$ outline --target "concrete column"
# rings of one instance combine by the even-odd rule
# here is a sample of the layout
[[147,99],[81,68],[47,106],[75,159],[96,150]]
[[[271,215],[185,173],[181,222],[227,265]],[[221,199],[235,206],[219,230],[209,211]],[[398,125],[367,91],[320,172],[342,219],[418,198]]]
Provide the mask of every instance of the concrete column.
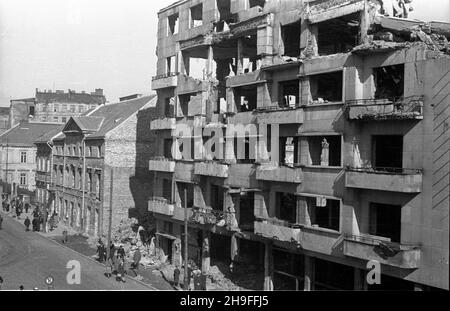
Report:
[[208,273],[210,268],[210,232],[206,230],[203,230],[203,236],[202,255],[202,273]]
[[314,25],[310,25],[309,42],[313,56],[318,56],[318,25],[316,24],[312,24]]
[[304,291],[309,291],[313,289],[312,286],[312,284],[314,280],[314,265],[313,258],[308,256],[305,256],[304,259],[305,266],[304,267]]
[[368,32],[370,25],[369,15],[368,10],[365,6],[364,8],[360,13],[360,39],[359,44],[362,44],[368,42]]
[[237,41],[237,75],[242,74],[243,72],[243,43],[241,38],[238,38]]
[[300,224],[305,224],[303,225],[311,226],[311,219],[309,213],[307,198],[299,196],[298,198],[297,205],[298,215],[298,219],[297,219]]
[[266,241],[265,245],[265,249],[264,270],[264,290],[267,291],[273,291],[273,254],[272,252],[273,248],[271,243]]
[[213,76],[213,49],[212,45],[209,45],[208,48],[208,54],[207,52],[208,57],[206,67],[206,72],[208,77]]

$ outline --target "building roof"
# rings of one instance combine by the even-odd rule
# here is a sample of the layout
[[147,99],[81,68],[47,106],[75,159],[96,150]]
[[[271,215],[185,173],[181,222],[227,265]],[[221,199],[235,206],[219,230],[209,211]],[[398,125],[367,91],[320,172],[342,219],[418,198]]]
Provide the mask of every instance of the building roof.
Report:
[[12,99],[9,101],[14,102],[35,102],[35,98],[33,97],[34,98],[30,98],[16,99]]
[[9,115],[10,109],[10,107],[0,107],[0,115]]
[[52,123],[36,122],[22,121],[14,127],[3,133],[0,137],[0,145],[17,146],[29,147],[33,147],[36,139],[45,133],[46,133],[60,127],[62,124]]
[[36,139],[34,143],[37,144],[42,143],[46,143],[50,141],[57,135],[62,132],[62,130],[64,127],[65,126],[60,124],[59,126],[54,128],[43,134]]
[[73,91],[69,91],[68,93],[60,92],[42,92],[36,91],[36,103],[74,103],[97,104],[104,104],[106,100],[104,96],[97,94],[81,93],[77,93]]
[[[130,100],[128,100],[112,104],[101,106],[84,116],[72,117],[69,120],[64,126],[64,131],[70,131],[74,122],[79,129],[80,130],[86,132],[86,139],[96,139],[103,138],[109,132],[121,124],[132,115],[149,103],[156,104],[156,95],[149,95]],[[64,134],[60,134],[55,139],[60,139],[64,138]]]

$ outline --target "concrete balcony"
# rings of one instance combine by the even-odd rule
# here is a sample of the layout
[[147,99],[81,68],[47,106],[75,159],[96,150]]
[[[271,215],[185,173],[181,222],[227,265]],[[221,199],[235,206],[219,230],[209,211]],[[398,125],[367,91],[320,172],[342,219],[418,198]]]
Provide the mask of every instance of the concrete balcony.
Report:
[[152,90],[156,90],[164,88],[172,87],[176,87],[177,85],[177,79],[178,73],[176,72],[172,72],[164,74],[155,76],[152,79]]
[[375,120],[373,121],[382,120],[412,120],[416,119],[418,120],[423,119],[423,96],[412,96],[408,97],[403,97],[396,99],[383,99],[375,100],[377,99],[359,100],[347,101],[347,111],[349,120]]
[[376,190],[407,193],[420,193],[422,190],[422,172],[418,169],[388,169],[378,168],[374,169],[370,168],[347,168],[345,176],[345,187],[354,188]]
[[266,238],[278,241],[285,242],[298,242],[301,228],[293,228],[289,227],[273,222],[273,220],[267,220],[263,221],[254,221],[254,233],[262,236]]
[[[180,206],[175,205],[173,214],[172,219],[180,221],[184,221],[185,217],[185,209]],[[189,220],[192,216],[192,208],[187,208],[187,219]]]
[[417,245],[407,245],[398,243],[394,243],[380,239],[362,236],[345,236],[344,241],[344,255],[365,260],[375,260],[383,264],[404,269],[415,269],[420,267],[421,251],[420,247]]
[[176,125],[176,119],[174,118],[159,118],[161,119],[156,119],[151,121],[150,124],[150,129],[153,130],[170,130],[175,129]]
[[168,202],[165,198],[154,197],[149,200],[148,205],[148,211],[151,212],[155,213],[169,216],[173,216],[174,212],[174,206],[173,204]]
[[259,180],[273,181],[282,182],[297,183],[301,183],[303,178],[302,177],[302,169],[299,167],[281,166],[277,166],[269,164],[263,164],[256,167],[256,179]]
[[264,124],[299,124],[303,123],[304,119],[304,112],[302,108],[290,108],[284,109],[276,106],[274,107],[262,107],[257,109],[257,113],[256,122]]
[[168,172],[173,173],[175,170],[175,161],[173,160],[162,157],[160,157],[149,160],[149,170],[151,171]]
[[214,161],[204,161],[202,162],[196,162],[194,168],[194,173],[198,175],[226,178],[228,177],[228,164],[218,163],[220,162]]

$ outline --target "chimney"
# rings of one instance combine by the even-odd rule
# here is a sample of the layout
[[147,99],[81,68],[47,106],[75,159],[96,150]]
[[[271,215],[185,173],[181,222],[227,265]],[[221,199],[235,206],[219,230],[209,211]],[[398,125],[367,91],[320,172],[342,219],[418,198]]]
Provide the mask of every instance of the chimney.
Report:
[[95,91],[93,95],[103,96],[103,89],[99,88],[98,88],[96,89],[95,90]]

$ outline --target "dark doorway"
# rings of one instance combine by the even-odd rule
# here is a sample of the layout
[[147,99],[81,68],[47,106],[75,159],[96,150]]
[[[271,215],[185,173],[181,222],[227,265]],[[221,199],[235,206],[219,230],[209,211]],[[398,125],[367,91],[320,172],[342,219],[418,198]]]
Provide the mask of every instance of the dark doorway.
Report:
[[376,170],[386,170],[395,172],[402,168],[403,138],[401,135],[374,135],[372,138],[373,143],[374,165]]
[[400,242],[401,228],[401,206],[377,203],[370,203],[370,219],[369,234],[383,237],[390,238],[392,242]]

